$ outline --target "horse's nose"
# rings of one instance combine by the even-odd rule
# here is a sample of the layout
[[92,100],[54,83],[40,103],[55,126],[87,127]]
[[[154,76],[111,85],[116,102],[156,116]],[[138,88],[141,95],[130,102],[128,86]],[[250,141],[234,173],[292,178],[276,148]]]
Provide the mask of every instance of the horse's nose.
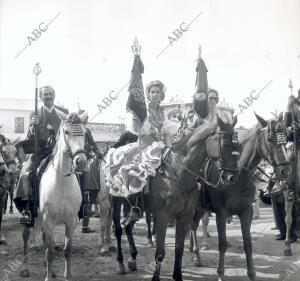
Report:
[[81,154],[77,156],[75,160],[75,164],[77,172],[78,171],[84,171],[86,167],[87,163],[87,159],[85,155],[83,154]]

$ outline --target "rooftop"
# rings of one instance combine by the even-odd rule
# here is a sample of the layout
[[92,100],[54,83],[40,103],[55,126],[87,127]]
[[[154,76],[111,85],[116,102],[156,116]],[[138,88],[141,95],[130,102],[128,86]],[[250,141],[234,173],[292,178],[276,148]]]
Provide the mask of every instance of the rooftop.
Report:
[[15,111],[19,110],[26,111],[33,111],[35,107],[35,101],[32,99],[28,99],[10,98],[0,98],[0,109],[11,110],[15,110]]

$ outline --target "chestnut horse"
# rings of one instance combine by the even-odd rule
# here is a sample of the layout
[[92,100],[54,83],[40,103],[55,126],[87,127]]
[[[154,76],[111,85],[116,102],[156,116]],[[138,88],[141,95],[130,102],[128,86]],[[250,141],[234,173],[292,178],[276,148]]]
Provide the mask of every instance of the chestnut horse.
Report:
[[[226,218],[230,215],[238,215],[240,219],[243,239],[247,262],[247,271],[248,275],[251,280],[256,280],[256,275],[253,263],[252,254],[252,246],[250,230],[253,212],[252,205],[255,193],[255,186],[251,178],[254,171],[262,159],[266,160],[273,166],[278,179],[283,180],[288,179],[291,174],[291,166],[288,161],[285,149],[285,141],[283,129],[279,120],[266,121],[258,115],[255,115],[259,123],[255,128],[248,131],[248,136],[241,144],[242,151],[240,159],[238,163],[239,171],[237,182],[225,190],[220,190],[208,188],[204,188],[202,195],[206,197],[206,206],[199,206],[200,208],[196,210],[193,220],[191,238],[191,243],[193,243],[193,257],[195,266],[201,266],[202,264],[200,257],[198,244],[196,234],[200,219],[207,210],[216,213],[216,219],[219,242],[219,252],[218,281],[224,281],[224,263],[225,253],[227,249],[226,230]],[[215,181],[218,170],[214,164],[208,174],[208,181]]]

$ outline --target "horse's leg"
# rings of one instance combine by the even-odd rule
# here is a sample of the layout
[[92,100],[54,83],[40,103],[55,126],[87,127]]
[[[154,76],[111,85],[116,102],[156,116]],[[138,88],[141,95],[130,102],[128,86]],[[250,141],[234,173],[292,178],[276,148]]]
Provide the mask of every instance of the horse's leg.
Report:
[[160,279],[160,271],[161,265],[165,256],[165,239],[167,227],[169,219],[167,213],[163,211],[155,215],[156,225],[156,244],[155,261],[156,265],[152,280],[153,281],[159,281]]
[[122,201],[124,199],[117,197],[112,197],[113,211],[113,219],[115,231],[115,235],[117,240],[117,254],[118,268],[117,272],[122,275],[126,274],[125,267],[123,263],[123,258],[121,244],[122,228],[120,222],[120,217]]
[[208,232],[207,230],[209,222],[209,212],[205,212],[202,218],[202,222],[203,238],[201,244],[201,250],[207,250],[209,249],[208,240]]
[[203,266],[202,261],[200,255],[197,237],[197,230],[201,219],[201,215],[203,214],[200,209],[195,209],[194,214],[192,220],[190,238],[190,252],[192,252],[192,258],[194,266],[199,267]]
[[54,226],[44,226],[43,229],[43,233],[45,241],[46,249],[45,257],[47,262],[47,269],[45,281],[53,280],[52,279],[52,271],[54,255],[53,235],[54,231]]
[[[7,242],[3,234],[2,233],[1,229],[2,223],[3,209],[3,205],[4,199],[1,200],[0,198],[0,246],[1,244],[3,245],[7,245]],[[1,192],[0,195],[1,197]]]
[[74,231],[76,227],[76,222],[77,218],[75,218],[73,222],[73,224],[66,224],[65,227],[65,244],[63,252],[64,253],[65,261],[65,266],[64,277],[66,281],[71,280],[72,276],[71,267],[72,246],[72,238]]
[[108,198],[105,198],[109,195],[102,193],[104,192],[100,191],[97,198],[100,206],[100,219],[99,217],[100,223],[100,235],[99,239],[100,245],[100,255],[103,256],[110,256],[109,250],[108,249],[106,246],[105,235],[106,235],[107,227],[107,222],[111,206],[108,201]]
[[10,209],[9,213],[12,214],[13,214],[13,200],[14,186],[13,186],[10,191]]
[[284,191],[285,205],[285,210],[286,216],[285,215],[286,230],[286,236],[285,243],[284,256],[290,256],[292,255],[291,246],[291,242],[290,238],[291,234],[291,230],[292,220],[293,222],[292,214],[294,202],[291,202],[287,200],[287,191]]
[[128,268],[132,271],[136,271],[137,269],[136,259],[138,252],[136,248],[132,231],[134,226],[134,222],[130,222],[125,228],[125,230],[127,237],[130,249],[130,253],[131,257],[128,260]]
[[29,277],[30,275],[30,273],[28,267],[28,255],[27,257],[28,251],[28,242],[30,234],[30,228],[26,226],[24,226],[22,234],[23,240],[23,253],[24,255],[22,268],[20,272],[20,277]]
[[152,221],[151,214],[150,212],[146,207],[145,211],[147,227],[147,239],[148,247],[153,248],[154,246],[152,239],[151,223]]
[[152,216],[152,239],[155,243],[156,239],[156,223],[157,225],[156,220],[157,222],[156,217],[153,213]]
[[105,242],[107,246],[109,251],[111,251],[115,252],[116,250],[116,249],[115,245],[113,245],[111,237],[112,219],[113,219],[112,214],[113,214],[112,205],[110,201],[109,202],[110,206],[109,211],[107,217],[105,231]]
[[244,250],[246,255],[247,265],[247,271],[248,277],[252,280],[256,280],[256,274],[253,263],[252,252],[252,246],[251,235],[250,231],[253,214],[252,204],[251,204],[248,210],[247,210],[243,212],[239,215],[241,224],[242,233],[244,246]]
[[3,200],[3,205],[1,207],[1,212],[2,210],[5,215],[7,211],[8,194],[8,191],[7,193],[6,191],[5,196]]
[[224,265],[225,253],[227,249],[226,230],[226,211],[222,209],[216,215],[216,220],[218,233],[219,245],[219,262],[217,271],[218,275],[218,281],[223,281],[224,279]]
[[182,269],[181,271],[182,263],[182,259],[184,248],[184,243],[185,237],[189,229],[190,220],[188,219],[192,216],[192,212],[189,212],[184,216],[180,218],[176,218],[176,229],[175,254],[175,258],[173,274],[173,279],[176,281],[182,281]]

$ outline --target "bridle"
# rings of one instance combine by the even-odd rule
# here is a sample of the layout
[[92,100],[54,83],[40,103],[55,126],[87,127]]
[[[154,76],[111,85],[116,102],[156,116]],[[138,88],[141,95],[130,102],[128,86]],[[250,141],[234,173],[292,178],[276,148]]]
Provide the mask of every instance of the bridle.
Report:
[[[219,190],[223,188],[219,185],[219,182],[215,184],[207,180],[204,176],[200,175],[200,173],[192,171],[190,168],[186,167],[182,161],[177,154],[173,151],[171,147],[167,147],[167,151],[164,155],[163,162],[167,163],[169,159],[168,157],[171,153],[176,160],[179,163],[179,167],[181,171],[186,171],[196,178],[196,181],[199,181],[200,183]],[[218,145],[220,158],[217,160],[221,166],[218,166],[218,168],[219,172],[223,172],[227,171],[232,172],[237,172],[237,169],[233,169],[225,167],[224,169],[223,164],[223,162],[221,145],[220,136],[224,134],[231,134],[231,132],[223,131],[214,131],[209,135],[211,136],[215,134],[218,134]],[[175,174],[176,178],[168,177],[171,179],[177,182],[178,182],[178,177],[175,172],[172,172]],[[174,171],[177,170],[178,169],[173,169]],[[220,174],[221,178],[222,174]],[[208,138],[206,141],[207,142]]]
[[216,160],[218,170],[221,174],[225,172],[235,173],[239,172],[238,171],[237,167],[236,169],[223,166],[223,160],[224,158],[222,154],[223,150],[221,148],[221,137],[219,136],[231,134],[236,136],[235,137],[232,142],[233,148],[234,146],[233,155],[237,154],[236,150],[235,152],[236,145],[238,145],[237,136],[237,132],[230,132],[226,131],[222,130],[224,131],[219,131],[217,132],[219,135],[218,139],[219,145],[218,147],[220,156],[221,156],[220,158]]
[[71,134],[72,132],[72,136],[85,136],[85,131],[84,131],[81,123],[75,123],[70,120],[67,120],[62,123],[62,128],[64,140],[65,144],[67,148],[67,151],[71,160],[71,170],[69,173],[65,174],[65,177],[69,176],[73,174],[79,174],[81,173],[73,169],[73,161],[76,156],[76,155],[81,154],[81,153],[86,154],[85,150],[83,149],[79,149],[72,153],[71,145],[70,144],[67,140],[66,135],[63,128],[64,124],[69,123],[71,123],[72,127]]
[[[64,121],[62,126],[67,123],[71,123],[72,127],[72,136],[85,136],[85,132],[84,131],[82,128],[82,124],[80,123],[73,123],[72,121],[66,120],[68,121]],[[64,131],[63,132],[64,140],[66,145],[68,154],[72,161],[73,161],[76,155],[83,153],[85,154],[85,150],[83,149],[79,149],[72,153],[72,150],[70,145],[66,138],[66,135]]]
[[[267,143],[266,138],[266,133],[269,134],[269,129],[267,126],[266,128],[262,128],[260,132],[260,136],[257,141],[257,153],[272,166],[275,168],[275,167],[288,165],[291,164],[287,161],[285,162],[281,162],[277,163],[272,152],[272,151]],[[286,139],[284,133],[280,132],[276,132],[276,145],[282,145],[286,144]],[[263,148],[262,138],[266,139],[265,140],[265,144],[264,147],[266,151],[266,153],[264,153]],[[273,142],[272,138],[270,138],[272,142]]]

